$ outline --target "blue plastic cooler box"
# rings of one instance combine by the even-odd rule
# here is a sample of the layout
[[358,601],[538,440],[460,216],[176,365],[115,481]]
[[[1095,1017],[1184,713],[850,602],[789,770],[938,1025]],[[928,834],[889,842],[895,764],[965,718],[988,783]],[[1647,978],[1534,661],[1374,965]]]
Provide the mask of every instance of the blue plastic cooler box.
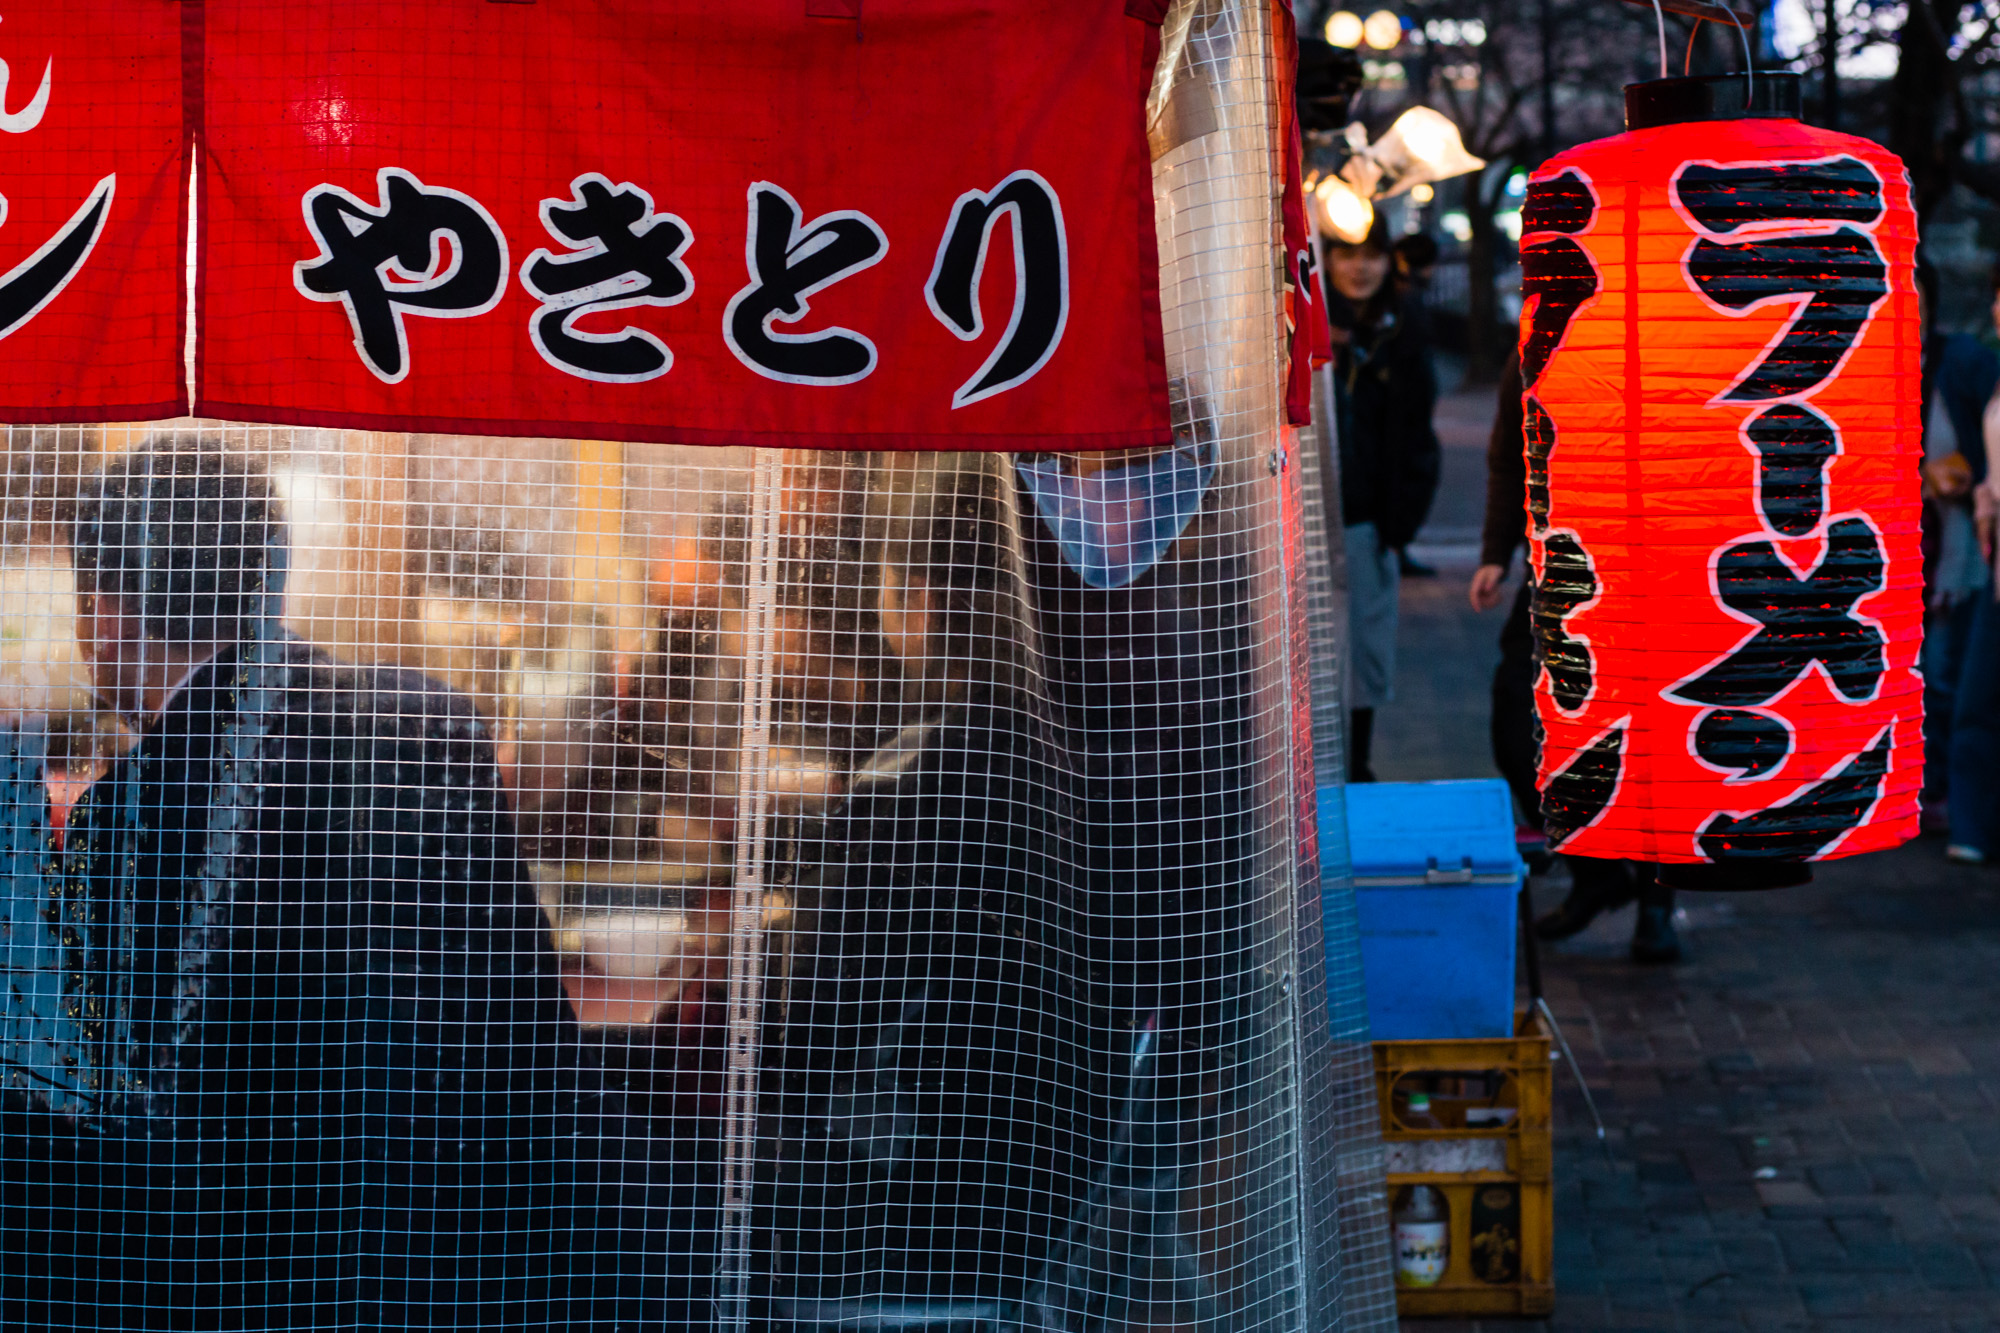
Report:
[[1513,808],[1506,784],[1498,780],[1363,784],[1322,790],[1322,811],[1344,794],[1371,1033],[1374,1040],[1493,1038],[1513,1035],[1518,895],[1525,869],[1515,845]]

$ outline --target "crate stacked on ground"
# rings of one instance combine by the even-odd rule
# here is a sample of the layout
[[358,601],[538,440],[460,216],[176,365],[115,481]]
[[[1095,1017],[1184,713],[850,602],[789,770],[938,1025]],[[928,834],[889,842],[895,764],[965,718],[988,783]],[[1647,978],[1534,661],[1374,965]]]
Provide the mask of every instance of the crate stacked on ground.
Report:
[[1552,1311],[1552,1173],[1550,1040],[1530,1013],[1511,1038],[1379,1041],[1374,1044],[1376,1080],[1388,1158],[1388,1204],[1393,1209],[1410,1198],[1405,1190],[1425,1185],[1442,1196],[1448,1212],[1448,1251],[1435,1284],[1418,1286],[1399,1279],[1398,1310],[1405,1316],[1539,1315]]

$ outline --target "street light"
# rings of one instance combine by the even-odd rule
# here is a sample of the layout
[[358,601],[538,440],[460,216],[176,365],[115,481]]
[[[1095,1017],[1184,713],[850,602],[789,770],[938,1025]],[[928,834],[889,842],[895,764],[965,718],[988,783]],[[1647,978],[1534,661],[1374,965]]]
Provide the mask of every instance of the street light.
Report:
[[1318,223],[1323,233],[1345,244],[1356,245],[1365,240],[1373,224],[1374,208],[1368,197],[1337,175],[1329,175],[1319,180],[1312,193]]
[[1449,119],[1431,108],[1416,105],[1403,112],[1379,140],[1370,145],[1362,124],[1349,124],[1344,134],[1345,158],[1337,170],[1312,183],[1312,211],[1321,233],[1346,244],[1357,244],[1366,238],[1374,219],[1373,201],[1421,188],[1430,193],[1418,200],[1427,204],[1435,194],[1429,188],[1438,181],[1483,168],[1487,163],[1465,150],[1458,130]]
[[1392,197],[1421,184],[1425,185],[1484,168],[1486,161],[1466,151],[1458,128],[1446,117],[1430,107],[1414,106],[1402,113],[1383,136],[1365,150],[1389,188],[1376,190],[1379,197]]
[[1446,46],[1476,47],[1484,44],[1487,34],[1485,21],[1475,18],[1462,21],[1450,19],[1435,19],[1427,21],[1424,26],[1425,37],[1431,42]]
[[1370,46],[1379,50],[1391,50],[1402,41],[1403,30],[1401,20],[1391,11],[1379,10],[1370,14],[1363,25],[1364,36]]
[[1342,10],[1334,13],[1328,20],[1325,27],[1325,36],[1330,45],[1350,49],[1358,47],[1365,38],[1365,24],[1359,16],[1349,11]]

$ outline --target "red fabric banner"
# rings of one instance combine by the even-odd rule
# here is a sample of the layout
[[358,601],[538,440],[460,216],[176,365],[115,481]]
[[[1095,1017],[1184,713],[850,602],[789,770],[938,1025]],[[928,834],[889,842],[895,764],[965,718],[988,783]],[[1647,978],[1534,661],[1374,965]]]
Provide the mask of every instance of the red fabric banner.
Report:
[[0,420],[19,424],[172,416],[186,411],[184,364],[186,152],[181,34],[184,7],[172,0],[42,0],[8,8],[0,32],[0,345]]
[[1285,325],[1284,338],[1288,351],[1285,394],[1286,421],[1301,426],[1312,424],[1312,371],[1332,361],[1330,329],[1317,270],[1316,251],[1304,201],[1302,133],[1297,114],[1297,36],[1293,13],[1287,0],[1274,0],[1271,10],[1278,54],[1273,90],[1280,156],[1282,269]]
[[1169,434],[1144,112],[1148,26],[1119,0],[867,0],[865,6],[770,0],[494,4],[486,0],[376,0],[312,7],[206,0],[204,15],[198,411],[216,416],[331,426],[807,447],[1093,449],[1160,444]]
[[1303,426],[1312,424],[1312,371],[1332,361],[1330,327],[1317,268],[1316,251],[1304,204],[1301,178],[1302,142],[1296,119],[1292,116],[1285,155],[1281,217],[1284,254],[1287,362],[1285,396],[1287,424]]

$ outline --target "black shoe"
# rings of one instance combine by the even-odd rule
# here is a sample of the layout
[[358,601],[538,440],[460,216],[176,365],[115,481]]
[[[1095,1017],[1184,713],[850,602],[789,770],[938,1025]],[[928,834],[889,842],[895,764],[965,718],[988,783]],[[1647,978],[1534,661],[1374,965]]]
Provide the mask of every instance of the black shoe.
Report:
[[1673,908],[1669,905],[1641,904],[1630,948],[1631,956],[1637,962],[1653,964],[1678,962],[1682,957],[1682,949],[1672,922]]
[[1572,875],[1572,889],[1562,904],[1535,921],[1535,932],[1538,938],[1551,941],[1569,938],[1587,928],[1600,913],[1622,907],[1634,899],[1636,891],[1629,868],[1621,861],[1576,857],[1567,857]]
[[1533,926],[1538,939],[1550,941],[1566,939],[1584,930],[1610,905],[1582,889],[1572,888],[1571,893],[1560,906],[1538,918]]

